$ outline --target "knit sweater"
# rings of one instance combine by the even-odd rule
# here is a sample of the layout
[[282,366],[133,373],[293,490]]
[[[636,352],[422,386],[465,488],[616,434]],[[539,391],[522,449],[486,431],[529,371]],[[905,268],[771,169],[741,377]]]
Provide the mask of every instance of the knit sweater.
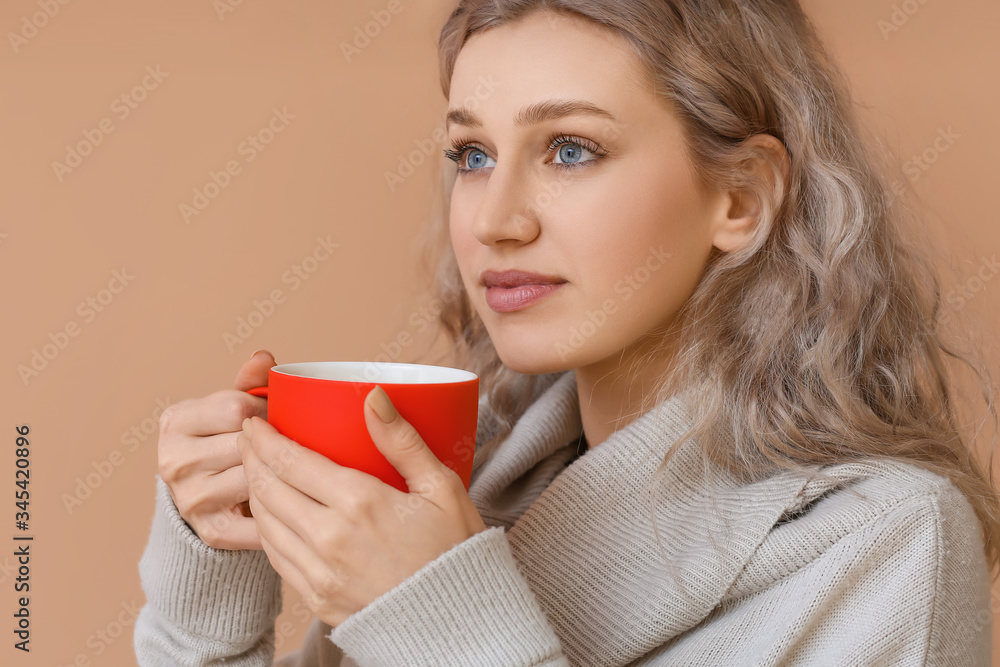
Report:
[[[667,449],[691,423],[683,392],[648,411],[579,457],[575,449],[582,433],[575,374],[568,370],[542,386],[503,444],[472,480],[469,493],[488,528],[445,552],[334,628],[313,617],[302,647],[275,663],[281,667],[459,667],[735,665],[989,665],[991,649],[990,583],[981,533],[970,503],[949,480],[906,463],[853,462],[824,467],[833,482],[785,472],[751,484],[728,480],[710,486],[696,442],[686,441],[667,467],[654,503],[662,549],[656,544],[647,485]],[[159,476],[150,540],[138,566],[147,600],[135,624],[134,645],[140,665],[272,665],[282,584],[263,551],[226,551],[207,547],[181,518]],[[494,431],[488,405],[481,400],[477,446]]]

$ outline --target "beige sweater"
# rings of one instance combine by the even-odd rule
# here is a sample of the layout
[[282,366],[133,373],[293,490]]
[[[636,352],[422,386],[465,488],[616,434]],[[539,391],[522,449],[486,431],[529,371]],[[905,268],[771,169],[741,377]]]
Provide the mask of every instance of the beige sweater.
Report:
[[[658,499],[658,525],[665,553],[657,551],[644,485],[689,419],[680,394],[640,417],[577,459],[574,447],[582,432],[573,372],[554,375],[493,458],[471,483],[470,495],[491,528],[452,548],[334,629],[314,618],[302,647],[275,664],[282,666],[399,667],[694,665],[989,665],[991,648],[990,584],[979,527],[971,506],[950,481],[905,464],[852,462],[825,469],[839,481],[832,484],[785,473],[751,485],[728,484],[708,489],[694,442],[687,443],[670,465]],[[269,665],[274,652],[275,619],[281,607],[281,582],[262,551],[223,551],[206,547],[179,516],[164,483],[157,477],[157,500],[150,538],[138,568],[147,599],[135,626],[134,645],[140,665]],[[490,434],[489,409],[481,402],[478,443]]]

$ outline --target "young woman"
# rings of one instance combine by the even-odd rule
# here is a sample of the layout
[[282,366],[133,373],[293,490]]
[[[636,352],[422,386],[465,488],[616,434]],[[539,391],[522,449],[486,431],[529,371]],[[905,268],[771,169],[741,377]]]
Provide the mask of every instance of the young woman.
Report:
[[[147,602],[135,626],[135,648],[141,664],[266,665],[287,628],[275,628],[282,578],[302,594],[307,607],[293,612],[312,623],[303,646],[276,664],[354,666],[990,664],[990,565],[1000,564],[1000,500],[956,427],[937,281],[926,258],[903,242],[906,218],[852,116],[847,88],[795,0],[477,0],[460,2],[440,33],[441,82],[448,100],[446,156],[456,162],[437,281],[443,329],[454,338],[460,365],[480,374],[482,394],[472,483],[468,493],[376,386],[366,399],[365,416],[375,444],[408,481],[408,495],[281,437],[263,418],[267,402],[244,391],[265,382],[273,356],[257,353],[241,369],[235,388],[171,405],[161,420],[157,513],[140,569]],[[972,363],[987,391],[989,375]]]

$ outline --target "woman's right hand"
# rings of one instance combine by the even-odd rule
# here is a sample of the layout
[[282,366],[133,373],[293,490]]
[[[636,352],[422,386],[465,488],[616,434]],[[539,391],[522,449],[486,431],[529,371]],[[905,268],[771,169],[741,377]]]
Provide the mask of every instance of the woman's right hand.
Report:
[[182,400],[167,407],[159,418],[158,472],[169,489],[180,515],[206,545],[220,549],[262,549],[255,522],[249,511],[249,490],[236,440],[245,418],[256,415],[266,420],[267,399],[246,393],[250,388],[268,385],[268,370],[277,363],[269,351],[263,350],[255,353],[240,369],[233,389],[220,390],[201,398]]

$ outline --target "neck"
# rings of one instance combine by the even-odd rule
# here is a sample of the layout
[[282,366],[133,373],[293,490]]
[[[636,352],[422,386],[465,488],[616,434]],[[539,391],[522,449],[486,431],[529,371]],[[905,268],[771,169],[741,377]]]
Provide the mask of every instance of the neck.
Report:
[[659,388],[660,380],[671,370],[674,347],[669,343],[664,348],[662,336],[645,336],[619,353],[592,364],[575,369],[581,420],[586,441],[591,449],[601,444],[613,433],[637,419],[643,413],[643,401]]

